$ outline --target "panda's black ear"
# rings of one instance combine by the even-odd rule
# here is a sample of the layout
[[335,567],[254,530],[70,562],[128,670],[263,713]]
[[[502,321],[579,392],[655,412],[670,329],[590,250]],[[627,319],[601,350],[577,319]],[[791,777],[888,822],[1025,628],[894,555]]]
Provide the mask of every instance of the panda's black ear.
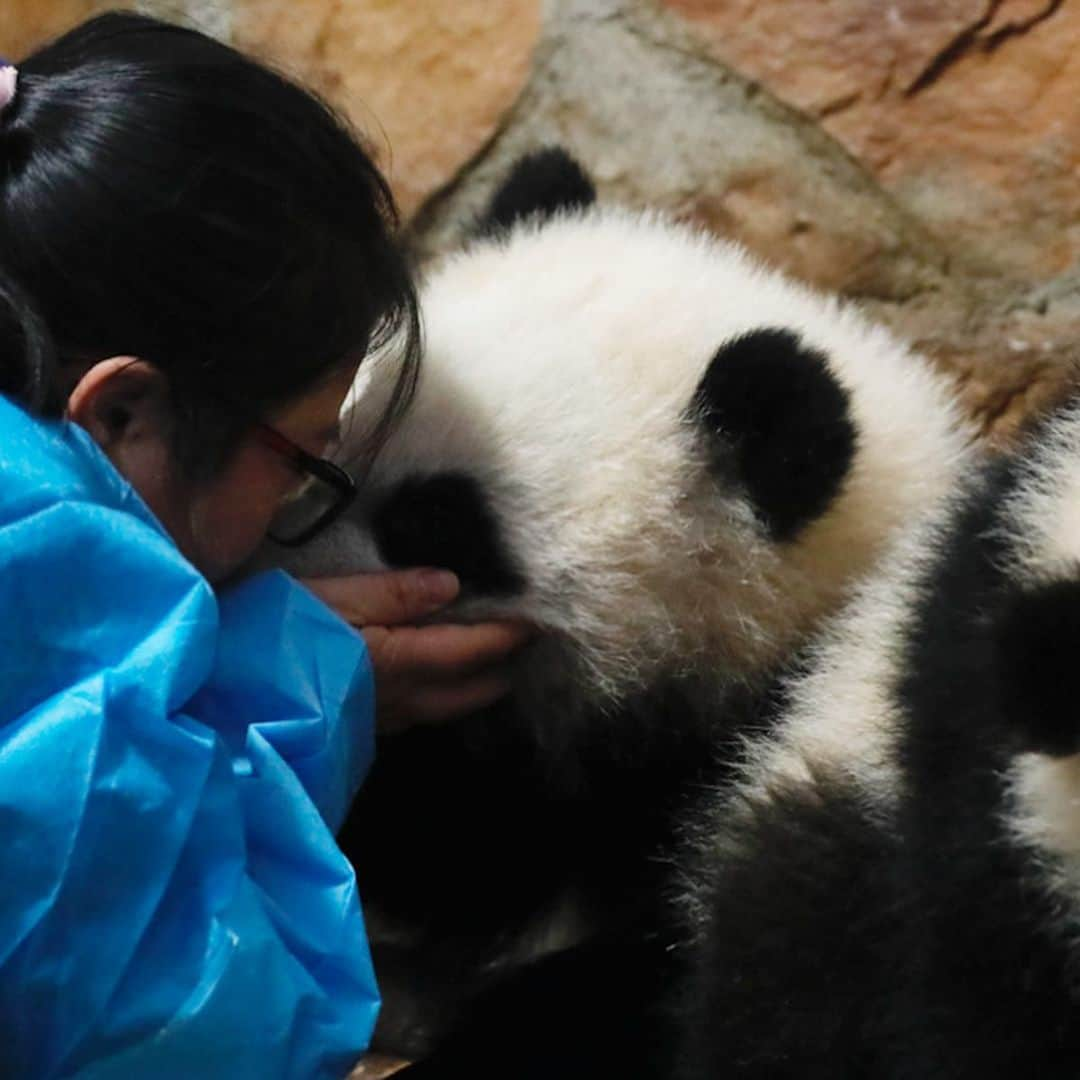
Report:
[[1063,757],[1080,752],[1080,720],[1076,712],[1080,683],[1080,581],[1064,580],[1022,592],[1012,597],[994,623],[993,677],[998,679],[1003,715],[1020,739],[1025,750]]
[[850,414],[848,394],[831,373],[824,354],[804,345],[796,334],[787,328],[760,328],[732,340],[717,350],[695,393],[690,412],[705,429],[712,466],[726,479],[742,486],[775,540],[786,541],[794,538],[803,527],[824,513],[843,485],[856,451],[856,430]]
[[477,221],[475,228],[480,235],[487,235],[502,231],[527,218],[545,219],[560,211],[589,207],[597,200],[593,183],[578,162],[562,148],[555,146],[534,151],[520,158],[494,194],[486,210]]

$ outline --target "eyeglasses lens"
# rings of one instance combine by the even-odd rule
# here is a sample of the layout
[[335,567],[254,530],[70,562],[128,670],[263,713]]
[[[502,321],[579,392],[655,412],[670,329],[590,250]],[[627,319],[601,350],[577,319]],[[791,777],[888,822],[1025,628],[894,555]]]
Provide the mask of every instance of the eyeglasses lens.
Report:
[[319,477],[310,476],[295,492],[286,498],[277,511],[270,525],[269,536],[280,544],[294,542],[312,531],[335,510],[342,497],[341,491]]

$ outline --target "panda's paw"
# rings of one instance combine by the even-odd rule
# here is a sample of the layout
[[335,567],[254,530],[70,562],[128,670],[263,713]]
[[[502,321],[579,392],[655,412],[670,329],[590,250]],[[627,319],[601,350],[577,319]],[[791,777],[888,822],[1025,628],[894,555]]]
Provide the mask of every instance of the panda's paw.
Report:
[[1064,580],[1021,591],[1011,598],[995,624],[995,671],[998,679],[1004,716],[1021,738],[1026,750],[1062,757],[1080,752],[1080,711],[1076,708],[1080,693],[1080,580]]

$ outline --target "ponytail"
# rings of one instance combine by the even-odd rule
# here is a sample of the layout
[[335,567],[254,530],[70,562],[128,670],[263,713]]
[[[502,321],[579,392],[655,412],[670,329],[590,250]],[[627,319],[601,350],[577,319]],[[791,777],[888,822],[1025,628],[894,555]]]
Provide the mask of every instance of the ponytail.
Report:
[[0,271],[0,393],[7,395],[36,414],[56,419],[63,413],[63,400],[58,388],[54,345],[46,324],[28,297],[7,275]]

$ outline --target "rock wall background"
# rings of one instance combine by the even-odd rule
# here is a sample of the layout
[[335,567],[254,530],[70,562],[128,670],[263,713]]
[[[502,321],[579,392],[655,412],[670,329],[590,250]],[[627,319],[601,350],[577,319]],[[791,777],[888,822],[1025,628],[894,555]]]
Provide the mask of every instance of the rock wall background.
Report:
[[[367,133],[391,178],[419,253],[429,256],[447,247],[516,154],[544,142],[561,141],[592,171],[604,197],[657,206],[745,243],[763,257],[809,281],[856,298],[959,375],[968,402],[992,437],[1006,440],[1022,417],[1060,395],[1074,375],[1080,330],[1080,0],[724,0],[228,0],[141,0],[123,5],[191,22],[269,60],[319,89]],[[39,41],[112,4],[96,0],[1,0],[0,53],[17,58]]]

